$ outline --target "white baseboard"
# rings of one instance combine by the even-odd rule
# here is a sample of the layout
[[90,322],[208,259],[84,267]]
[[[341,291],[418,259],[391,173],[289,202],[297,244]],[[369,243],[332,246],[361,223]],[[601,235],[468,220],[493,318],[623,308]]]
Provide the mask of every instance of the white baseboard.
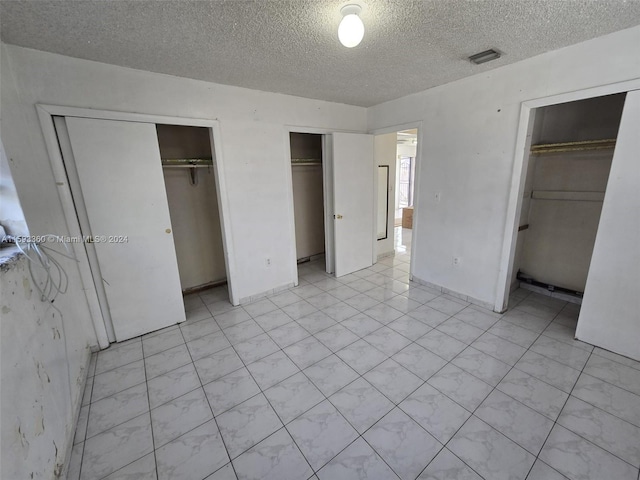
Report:
[[443,293],[462,300],[472,304],[477,305],[484,308],[489,310],[494,311],[494,304],[469,296],[459,292],[454,291],[436,284],[423,280],[413,275],[412,281]]
[[239,301],[239,305],[249,304],[264,298],[281,292],[295,286],[294,283],[289,283],[257,294],[246,297],[241,298]]

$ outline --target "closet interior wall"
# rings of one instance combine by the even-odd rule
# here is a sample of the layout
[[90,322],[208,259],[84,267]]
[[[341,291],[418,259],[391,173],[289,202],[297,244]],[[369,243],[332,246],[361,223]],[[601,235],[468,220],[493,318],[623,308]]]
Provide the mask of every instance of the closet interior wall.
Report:
[[[560,151],[567,147],[550,147],[557,151],[531,153],[529,157],[520,221],[520,228],[514,265],[514,288],[519,283],[515,274],[519,271],[540,282],[578,292],[584,292],[588,272],[613,155],[614,148],[593,149],[593,145],[574,147],[569,151]],[[545,145],[572,142],[584,142],[616,138],[626,94],[617,94],[540,108],[535,113],[532,141],[532,150],[538,145]]]
[[[174,238],[182,291],[186,292],[223,283],[227,276],[225,266],[222,237],[214,171],[213,166],[196,168],[195,185],[191,176],[191,169],[186,167],[171,167],[163,166],[163,171]],[[210,129],[202,127],[167,125],[157,125],[157,133],[162,161],[191,159],[212,160]]]
[[294,213],[297,259],[300,260],[324,253],[325,248],[323,176],[322,155],[322,135],[318,134],[297,133],[291,132],[290,137],[290,145],[292,165],[292,174],[294,205]]

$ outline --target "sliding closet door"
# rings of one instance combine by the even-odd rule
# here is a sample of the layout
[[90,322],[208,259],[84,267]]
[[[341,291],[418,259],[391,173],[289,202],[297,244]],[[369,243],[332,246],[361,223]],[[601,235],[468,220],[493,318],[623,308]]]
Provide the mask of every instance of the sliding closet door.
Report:
[[640,142],[640,90],[627,92],[604,200],[576,332],[576,338],[605,349],[640,361],[640,316],[640,301],[638,276],[640,271],[640,166],[639,162]]
[[155,124],[67,117],[66,121],[73,153],[101,272],[104,285],[117,341],[135,337],[185,320],[185,314],[156,131]]

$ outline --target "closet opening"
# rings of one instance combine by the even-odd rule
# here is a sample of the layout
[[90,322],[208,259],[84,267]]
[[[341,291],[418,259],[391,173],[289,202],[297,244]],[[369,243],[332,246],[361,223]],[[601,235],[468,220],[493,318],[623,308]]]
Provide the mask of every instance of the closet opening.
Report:
[[324,269],[325,243],[325,223],[323,165],[323,138],[321,134],[290,132],[290,141],[291,160],[296,248],[296,257],[298,264],[317,261]]
[[181,288],[184,296],[186,310],[219,301],[228,301],[227,276],[224,254],[220,212],[213,164],[212,133],[210,128],[201,127],[159,124],[156,126],[164,179],[177,259]]
[[[513,270],[512,292],[519,287],[554,299],[543,300],[548,309],[559,308],[566,314],[568,325],[574,330],[587,279],[626,94],[611,95],[537,108],[534,112],[531,129],[531,147],[526,163],[526,172]],[[520,295],[512,295],[509,301],[509,309],[523,299]]]

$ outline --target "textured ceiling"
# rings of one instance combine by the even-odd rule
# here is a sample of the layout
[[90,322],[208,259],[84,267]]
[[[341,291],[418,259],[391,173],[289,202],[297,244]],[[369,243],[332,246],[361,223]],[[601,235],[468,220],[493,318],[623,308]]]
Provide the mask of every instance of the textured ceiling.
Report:
[[[342,48],[337,39],[337,28],[341,19],[340,6],[351,2],[331,0],[224,0],[202,1],[178,0],[23,1],[1,0],[0,5],[1,40],[8,43],[85,59],[189,78],[363,106],[373,105],[605,34],[640,24],[640,0],[357,0],[363,7],[362,17],[366,28],[364,40],[354,49]],[[467,56],[494,46],[505,53],[499,60],[478,66],[466,61]]]

